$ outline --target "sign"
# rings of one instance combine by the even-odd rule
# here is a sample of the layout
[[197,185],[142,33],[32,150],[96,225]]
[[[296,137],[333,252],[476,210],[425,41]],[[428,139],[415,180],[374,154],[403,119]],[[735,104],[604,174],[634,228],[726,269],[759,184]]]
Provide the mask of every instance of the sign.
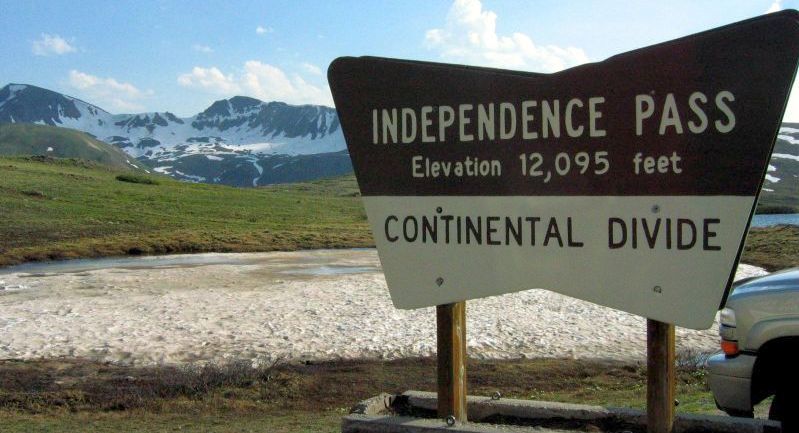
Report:
[[329,81],[393,302],[397,308],[417,308],[541,287],[653,319],[696,329],[709,327],[730,286],[784,110],[799,58],[799,12],[786,10],[551,74],[541,74],[371,57],[336,59],[329,68]]

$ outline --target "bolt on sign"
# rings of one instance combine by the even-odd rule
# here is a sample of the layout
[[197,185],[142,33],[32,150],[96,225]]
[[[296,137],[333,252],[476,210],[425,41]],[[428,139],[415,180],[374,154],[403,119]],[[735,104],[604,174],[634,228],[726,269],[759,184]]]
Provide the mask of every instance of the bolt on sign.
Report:
[[540,287],[653,319],[695,329],[709,328],[730,287],[796,71],[799,54],[799,12],[787,11],[763,16],[551,74],[542,74],[371,57],[336,59],[329,68],[329,81],[393,302],[397,308],[418,308]]

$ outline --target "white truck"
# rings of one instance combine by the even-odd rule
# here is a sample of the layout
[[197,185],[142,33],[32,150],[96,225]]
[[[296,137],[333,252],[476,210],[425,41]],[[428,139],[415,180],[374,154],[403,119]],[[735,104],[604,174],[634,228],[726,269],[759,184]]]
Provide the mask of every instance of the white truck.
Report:
[[720,314],[720,331],[722,353],[712,356],[707,362],[708,382],[718,407],[733,416],[753,417],[753,406],[773,395],[769,418],[782,422],[784,432],[799,432],[799,267],[759,277],[753,277],[736,282]]

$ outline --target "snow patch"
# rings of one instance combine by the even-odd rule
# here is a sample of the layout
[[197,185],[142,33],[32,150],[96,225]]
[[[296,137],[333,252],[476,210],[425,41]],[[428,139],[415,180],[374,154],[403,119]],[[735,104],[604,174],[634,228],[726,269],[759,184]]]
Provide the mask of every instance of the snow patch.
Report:
[[773,165],[769,164],[768,167],[767,171],[770,172],[776,171],[778,169]]
[[799,144],[799,139],[797,139],[791,136],[787,135],[779,134],[777,138],[788,142],[792,144]]
[[207,154],[205,155],[208,160],[219,161],[221,161],[225,158],[221,158],[221,157],[209,154]]
[[773,183],[776,183],[780,181],[780,178],[775,177],[768,174],[766,174],[765,177],[766,180]]
[[283,154],[292,156],[336,152],[341,151],[346,149],[346,144],[340,134],[331,134],[313,139],[306,137],[286,137],[282,135],[271,137],[269,142],[264,142],[262,137],[252,137],[255,141],[240,144],[233,140],[229,140],[230,143],[239,144],[235,148],[243,150],[248,150],[254,153],[269,154]]
[[258,160],[252,160],[252,164],[254,165],[256,169],[259,173],[261,176],[263,173],[263,169],[261,165],[256,161]]
[[257,187],[257,182],[259,181],[263,174],[263,167],[256,161],[258,160],[253,159],[251,161],[254,167],[255,167],[259,174],[259,176],[253,179],[252,184],[253,187]]
[[[333,359],[393,359],[435,355],[434,309],[398,310],[392,306],[376,250],[307,251],[251,254],[200,255],[200,266],[176,265],[168,258],[139,258],[121,273],[118,265],[87,271],[90,277],[76,277],[74,273],[60,272],[35,280],[17,273],[2,275],[0,286],[31,285],[29,293],[5,295],[0,305],[0,331],[3,335],[0,358],[29,359],[71,356],[138,366],[221,362],[233,358],[267,366],[278,359],[288,363]],[[637,362],[646,358],[645,319],[633,315],[544,290],[527,291],[470,301],[469,355],[479,359],[558,358],[603,358]],[[718,346],[718,328],[699,331],[677,328],[676,335],[681,347],[696,353],[713,352]],[[360,266],[366,272],[340,275],[314,275],[294,273],[301,270],[343,266]],[[734,279],[765,274],[765,270],[740,264]],[[369,338],[363,338],[363,324],[369,324]],[[597,323],[603,323],[603,332],[597,334]],[[263,278],[264,273],[281,277]]]
[[772,158],[789,159],[797,161],[799,161],[799,156],[795,155],[778,153],[774,153],[773,155],[772,153]]
[[766,188],[762,188],[762,191],[769,192],[774,192],[774,190],[772,189]]
[[28,87],[26,85],[16,84],[10,84],[9,87],[10,95],[9,99],[15,98],[17,93],[18,93]]
[[203,182],[207,179],[204,177],[193,175],[186,174],[178,170],[174,170],[175,174],[179,175],[188,179],[189,180],[196,182]]
[[48,147],[47,150],[47,152],[52,152],[54,151],[53,147]]
[[13,84],[8,86],[9,88],[9,96],[6,100],[0,101],[0,107],[2,107],[6,102],[15,98],[16,98],[17,93],[18,93],[26,88],[28,86],[23,85]]

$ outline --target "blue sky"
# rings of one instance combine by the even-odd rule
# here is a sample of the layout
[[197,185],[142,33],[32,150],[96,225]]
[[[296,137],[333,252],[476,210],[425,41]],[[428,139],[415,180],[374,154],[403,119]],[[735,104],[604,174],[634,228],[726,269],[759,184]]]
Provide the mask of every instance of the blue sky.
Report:
[[[335,57],[369,55],[491,66],[548,73],[588,61],[599,61],[612,55],[759,15],[770,10],[799,7],[799,0],[686,1],[576,1],[412,0],[390,1],[184,1],[178,0],[102,1],[36,1],[0,0],[0,86],[12,82],[38,85],[84,99],[114,113],[169,111],[181,116],[195,115],[216,100],[240,94],[266,100],[333,105],[325,77],[326,68]],[[786,120],[799,121],[799,95],[790,102]]]

